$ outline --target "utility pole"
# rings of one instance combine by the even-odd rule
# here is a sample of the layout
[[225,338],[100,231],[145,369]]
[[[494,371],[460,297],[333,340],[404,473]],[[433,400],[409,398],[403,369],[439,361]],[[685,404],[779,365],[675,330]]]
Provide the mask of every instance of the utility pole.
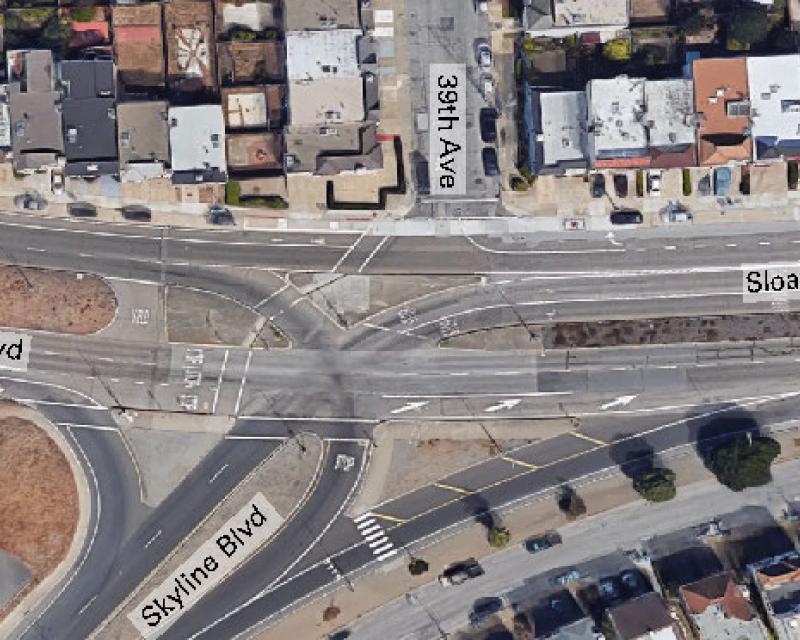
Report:
[[407,602],[412,605],[416,605],[422,608],[435,627],[441,640],[447,640],[449,636],[442,627],[441,624],[430,609],[418,598],[413,593],[409,592],[405,594]]

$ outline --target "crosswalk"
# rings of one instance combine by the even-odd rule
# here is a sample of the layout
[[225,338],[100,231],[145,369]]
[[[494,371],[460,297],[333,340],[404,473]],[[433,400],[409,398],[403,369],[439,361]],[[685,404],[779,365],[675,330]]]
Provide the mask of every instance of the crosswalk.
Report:
[[372,553],[379,562],[397,554],[398,550],[396,549],[381,525],[371,513],[367,512],[353,519],[357,529]]

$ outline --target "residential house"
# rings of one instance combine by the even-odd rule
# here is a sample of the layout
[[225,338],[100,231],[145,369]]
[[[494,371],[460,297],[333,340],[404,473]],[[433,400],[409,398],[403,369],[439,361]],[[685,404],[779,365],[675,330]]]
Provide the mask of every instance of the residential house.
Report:
[[361,29],[359,6],[361,3],[357,0],[304,0],[300,2],[291,0],[286,0],[283,7],[284,15],[284,27],[287,32],[291,31],[337,29]]
[[90,47],[99,47],[110,43],[110,37],[109,24],[106,15],[105,7],[95,7],[93,16],[84,21],[78,21],[73,19],[70,25],[71,36],[67,46],[72,49],[80,49]]
[[279,0],[215,0],[216,32],[218,39],[228,39],[232,31],[243,30],[259,35],[269,29],[275,29],[279,27],[279,18],[281,9]]
[[172,90],[184,93],[213,93],[216,88],[216,74],[215,57],[213,53],[213,4],[204,0],[171,0],[164,5],[164,16],[168,54],[167,65],[167,83]]
[[747,73],[747,63],[745,58],[726,58],[722,59],[698,59],[693,62],[693,71],[695,103],[698,124],[697,145],[699,164],[705,166],[720,165],[735,161],[742,162],[751,159],[753,153],[751,140],[749,87]]
[[26,173],[62,166],[64,159],[64,146],[61,107],[61,93],[55,90],[55,80],[52,54],[49,50],[7,51],[8,98],[10,115],[14,171]]
[[528,169],[532,174],[563,174],[584,172],[588,165],[587,101],[584,91],[568,91],[540,92],[526,82],[524,89],[524,120],[527,134],[528,160]]
[[539,640],[602,640],[603,636],[596,628],[592,619],[583,612],[571,594],[567,590],[550,596],[546,600],[536,604],[527,614],[532,626],[533,637]]
[[248,129],[282,130],[284,123],[285,88],[282,84],[235,87],[226,87],[221,90],[222,102],[227,130]]
[[749,568],[755,584],[760,591],[761,599],[768,614],[771,625],[780,640],[800,640],[800,552],[792,551],[751,565]]
[[383,153],[375,125],[368,123],[348,123],[313,127],[291,127],[285,131],[286,147],[286,169],[288,173],[301,173],[331,176],[340,173],[362,173],[379,170],[383,167]]
[[660,595],[650,592],[609,609],[607,613],[611,625],[619,640],[683,640],[684,637],[678,625],[671,615],[668,606]]
[[227,181],[225,149],[225,130],[223,112],[221,105],[200,105],[192,106],[170,107],[168,112],[169,136],[171,154],[172,180],[173,184],[223,183]]
[[283,124],[283,105],[284,87],[280,85],[226,88],[222,90],[223,109],[226,129],[226,141],[227,165],[230,173],[237,176],[270,173],[283,173],[283,137],[280,132]]
[[226,135],[226,148],[227,166],[230,174],[237,176],[263,174],[267,172],[282,173],[283,168],[282,147],[282,135],[270,132],[255,132],[251,133],[235,133]]
[[284,51],[282,43],[277,41],[265,42],[221,42],[217,44],[217,62],[219,70],[219,83],[223,86],[236,86],[242,84],[260,84],[283,81],[284,75]]
[[645,124],[647,132],[651,167],[666,168],[692,166],[696,164],[696,135],[693,87],[692,81],[685,79],[647,80],[644,87],[645,101]]
[[132,5],[117,5],[112,8],[112,23],[114,34],[114,52],[121,92],[136,92],[142,88],[162,87],[165,81],[165,64],[161,6],[158,2]]
[[614,37],[618,31],[628,26],[629,20],[629,0],[606,0],[599,2],[592,0],[532,0],[525,3],[523,20],[527,33],[534,36],[539,35],[554,37],[580,33],[599,33],[603,39]]
[[755,160],[767,160],[779,158],[793,158],[800,157],[800,54],[765,57],[747,57],[747,74],[749,89],[751,127]]
[[165,100],[117,103],[117,114],[118,142],[120,165],[121,182],[139,182],[167,175],[170,162],[168,116],[168,104]]
[[89,177],[104,175],[115,175],[119,173],[119,162],[117,150],[115,73],[112,61],[100,60],[70,60],[59,63],[59,79],[64,91],[62,106],[64,125],[64,143],[67,175]]
[[735,573],[727,571],[705,577],[700,580],[680,587],[679,592],[681,602],[692,626],[699,637],[705,640],[727,640],[731,638],[755,640],[768,640],[755,609],[750,601],[748,589],[736,583]]
[[588,118],[589,132],[588,141],[589,153],[593,166],[599,168],[648,166],[650,162],[647,132],[645,126],[645,78],[630,78],[624,75],[611,79],[592,80],[587,84]]

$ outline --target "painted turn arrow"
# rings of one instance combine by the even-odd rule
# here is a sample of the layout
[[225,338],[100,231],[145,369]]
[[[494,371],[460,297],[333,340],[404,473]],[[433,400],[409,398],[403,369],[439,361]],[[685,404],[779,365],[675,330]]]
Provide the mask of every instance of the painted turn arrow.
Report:
[[638,397],[638,393],[637,395],[631,395],[621,396],[611,401],[601,405],[600,409],[605,410],[614,407],[627,405],[631,402]]
[[504,400],[495,405],[490,406],[483,411],[493,413],[498,411],[503,410],[511,409],[521,403],[521,399],[507,399],[509,400]]
[[419,401],[415,402],[409,402],[403,406],[389,412],[392,414],[399,414],[419,409],[427,405],[429,401]]

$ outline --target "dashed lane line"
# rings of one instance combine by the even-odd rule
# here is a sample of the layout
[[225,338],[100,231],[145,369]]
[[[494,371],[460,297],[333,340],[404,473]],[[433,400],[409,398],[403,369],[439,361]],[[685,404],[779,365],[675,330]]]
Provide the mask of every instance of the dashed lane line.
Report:
[[434,482],[433,486],[443,489],[451,491],[464,495],[472,495],[475,493],[472,491],[444,483],[438,482]]
[[579,439],[586,441],[595,445],[601,447],[609,446],[609,443],[576,431],[573,431],[569,434]]

